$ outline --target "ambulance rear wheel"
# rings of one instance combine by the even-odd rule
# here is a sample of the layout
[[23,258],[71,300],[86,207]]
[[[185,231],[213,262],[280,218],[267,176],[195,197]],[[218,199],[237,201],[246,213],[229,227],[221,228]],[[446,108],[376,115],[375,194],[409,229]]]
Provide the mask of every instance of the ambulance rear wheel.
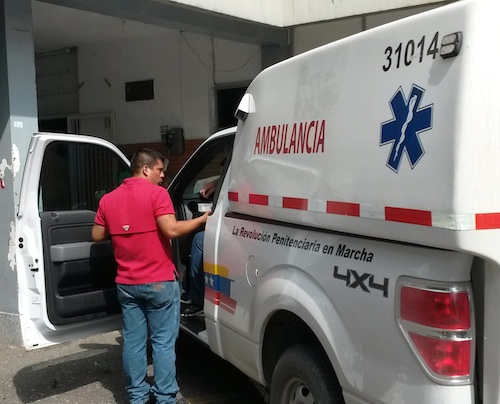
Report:
[[344,403],[339,385],[330,365],[324,353],[323,353],[313,345],[307,344],[300,344],[287,349],[280,358],[274,370],[271,382],[270,397],[270,404],[339,404]]

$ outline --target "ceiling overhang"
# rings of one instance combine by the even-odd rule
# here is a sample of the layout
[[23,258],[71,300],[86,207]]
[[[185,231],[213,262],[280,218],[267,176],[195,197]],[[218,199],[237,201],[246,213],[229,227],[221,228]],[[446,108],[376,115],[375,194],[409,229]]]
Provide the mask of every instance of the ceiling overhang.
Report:
[[129,20],[135,21],[175,30],[189,32],[246,43],[265,45],[275,45],[286,46],[288,42],[288,29],[254,22],[176,3],[167,3],[150,0],[114,0],[110,1],[96,0],[36,0],[36,1],[109,16]]

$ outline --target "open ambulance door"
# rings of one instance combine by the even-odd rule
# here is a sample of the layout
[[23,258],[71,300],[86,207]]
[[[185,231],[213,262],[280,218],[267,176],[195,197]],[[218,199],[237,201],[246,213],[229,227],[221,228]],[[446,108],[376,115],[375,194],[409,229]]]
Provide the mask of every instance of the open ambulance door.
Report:
[[[222,183],[230,161],[236,128],[228,128],[217,133],[202,144],[189,159],[169,186],[169,192],[173,202],[178,220],[190,219],[202,214],[199,210],[199,204],[212,203],[212,212],[216,208]],[[218,299],[212,297],[220,291],[213,285],[205,285],[204,316],[195,316],[187,318],[181,318],[181,329],[194,336],[201,341],[209,344],[207,326],[217,322]],[[189,291],[190,281],[188,274],[190,263],[191,243],[195,233],[172,240],[173,256],[180,275],[183,291]],[[217,185],[215,191],[210,200],[205,199],[200,195],[200,191],[206,184],[214,181]],[[213,256],[215,234],[209,239],[205,238],[204,249],[204,256]],[[213,216],[208,220],[214,223],[217,219]],[[212,225],[212,233],[213,229],[217,225]]]
[[100,198],[106,193],[115,188],[128,173],[128,161],[118,148],[105,140],[87,136],[41,133],[33,135],[26,163],[15,227],[16,261],[18,274],[20,323],[25,347],[31,349],[86,336],[119,328],[121,324],[120,307],[117,301],[115,282],[116,266],[110,240],[100,243],[92,243],[91,230]]

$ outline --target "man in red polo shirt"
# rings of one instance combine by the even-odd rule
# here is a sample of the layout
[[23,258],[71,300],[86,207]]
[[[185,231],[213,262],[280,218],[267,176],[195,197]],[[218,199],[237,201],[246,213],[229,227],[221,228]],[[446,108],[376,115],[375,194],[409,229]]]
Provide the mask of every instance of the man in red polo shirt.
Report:
[[[176,280],[176,270],[172,258],[170,239],[189,234],[207,222],[208,213],[192,220],[177,221],[173,205],[168,192],[160,185],[164,177],[164,157],[159,153],[149,149],[139,149],[132,158],[131,165],[132,177],[125,179],[121,185],[101,199],[92,231],[93,241],[101,241],[111,236],[117,267],[116,279],[118,298],[122,308],[123,322],[123,364],[130,404],[143,404],[149,401],[150,394],[154,396],[158,404],[176,404],[177,385],[175,363],[175,343],[179,330],[180,302],[179,286]],[[146,350],[148,330],[151,338],[155,384],[151,387],[147,382],[147,359]]]

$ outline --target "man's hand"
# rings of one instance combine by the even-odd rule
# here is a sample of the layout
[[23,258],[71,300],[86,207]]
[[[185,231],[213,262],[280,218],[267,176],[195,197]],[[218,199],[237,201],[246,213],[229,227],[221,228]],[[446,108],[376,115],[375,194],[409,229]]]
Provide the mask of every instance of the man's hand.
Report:
[[217,183],[217,180],[207,183],[200,191],[200,193],[203,198],[208,199],[214,194]]

